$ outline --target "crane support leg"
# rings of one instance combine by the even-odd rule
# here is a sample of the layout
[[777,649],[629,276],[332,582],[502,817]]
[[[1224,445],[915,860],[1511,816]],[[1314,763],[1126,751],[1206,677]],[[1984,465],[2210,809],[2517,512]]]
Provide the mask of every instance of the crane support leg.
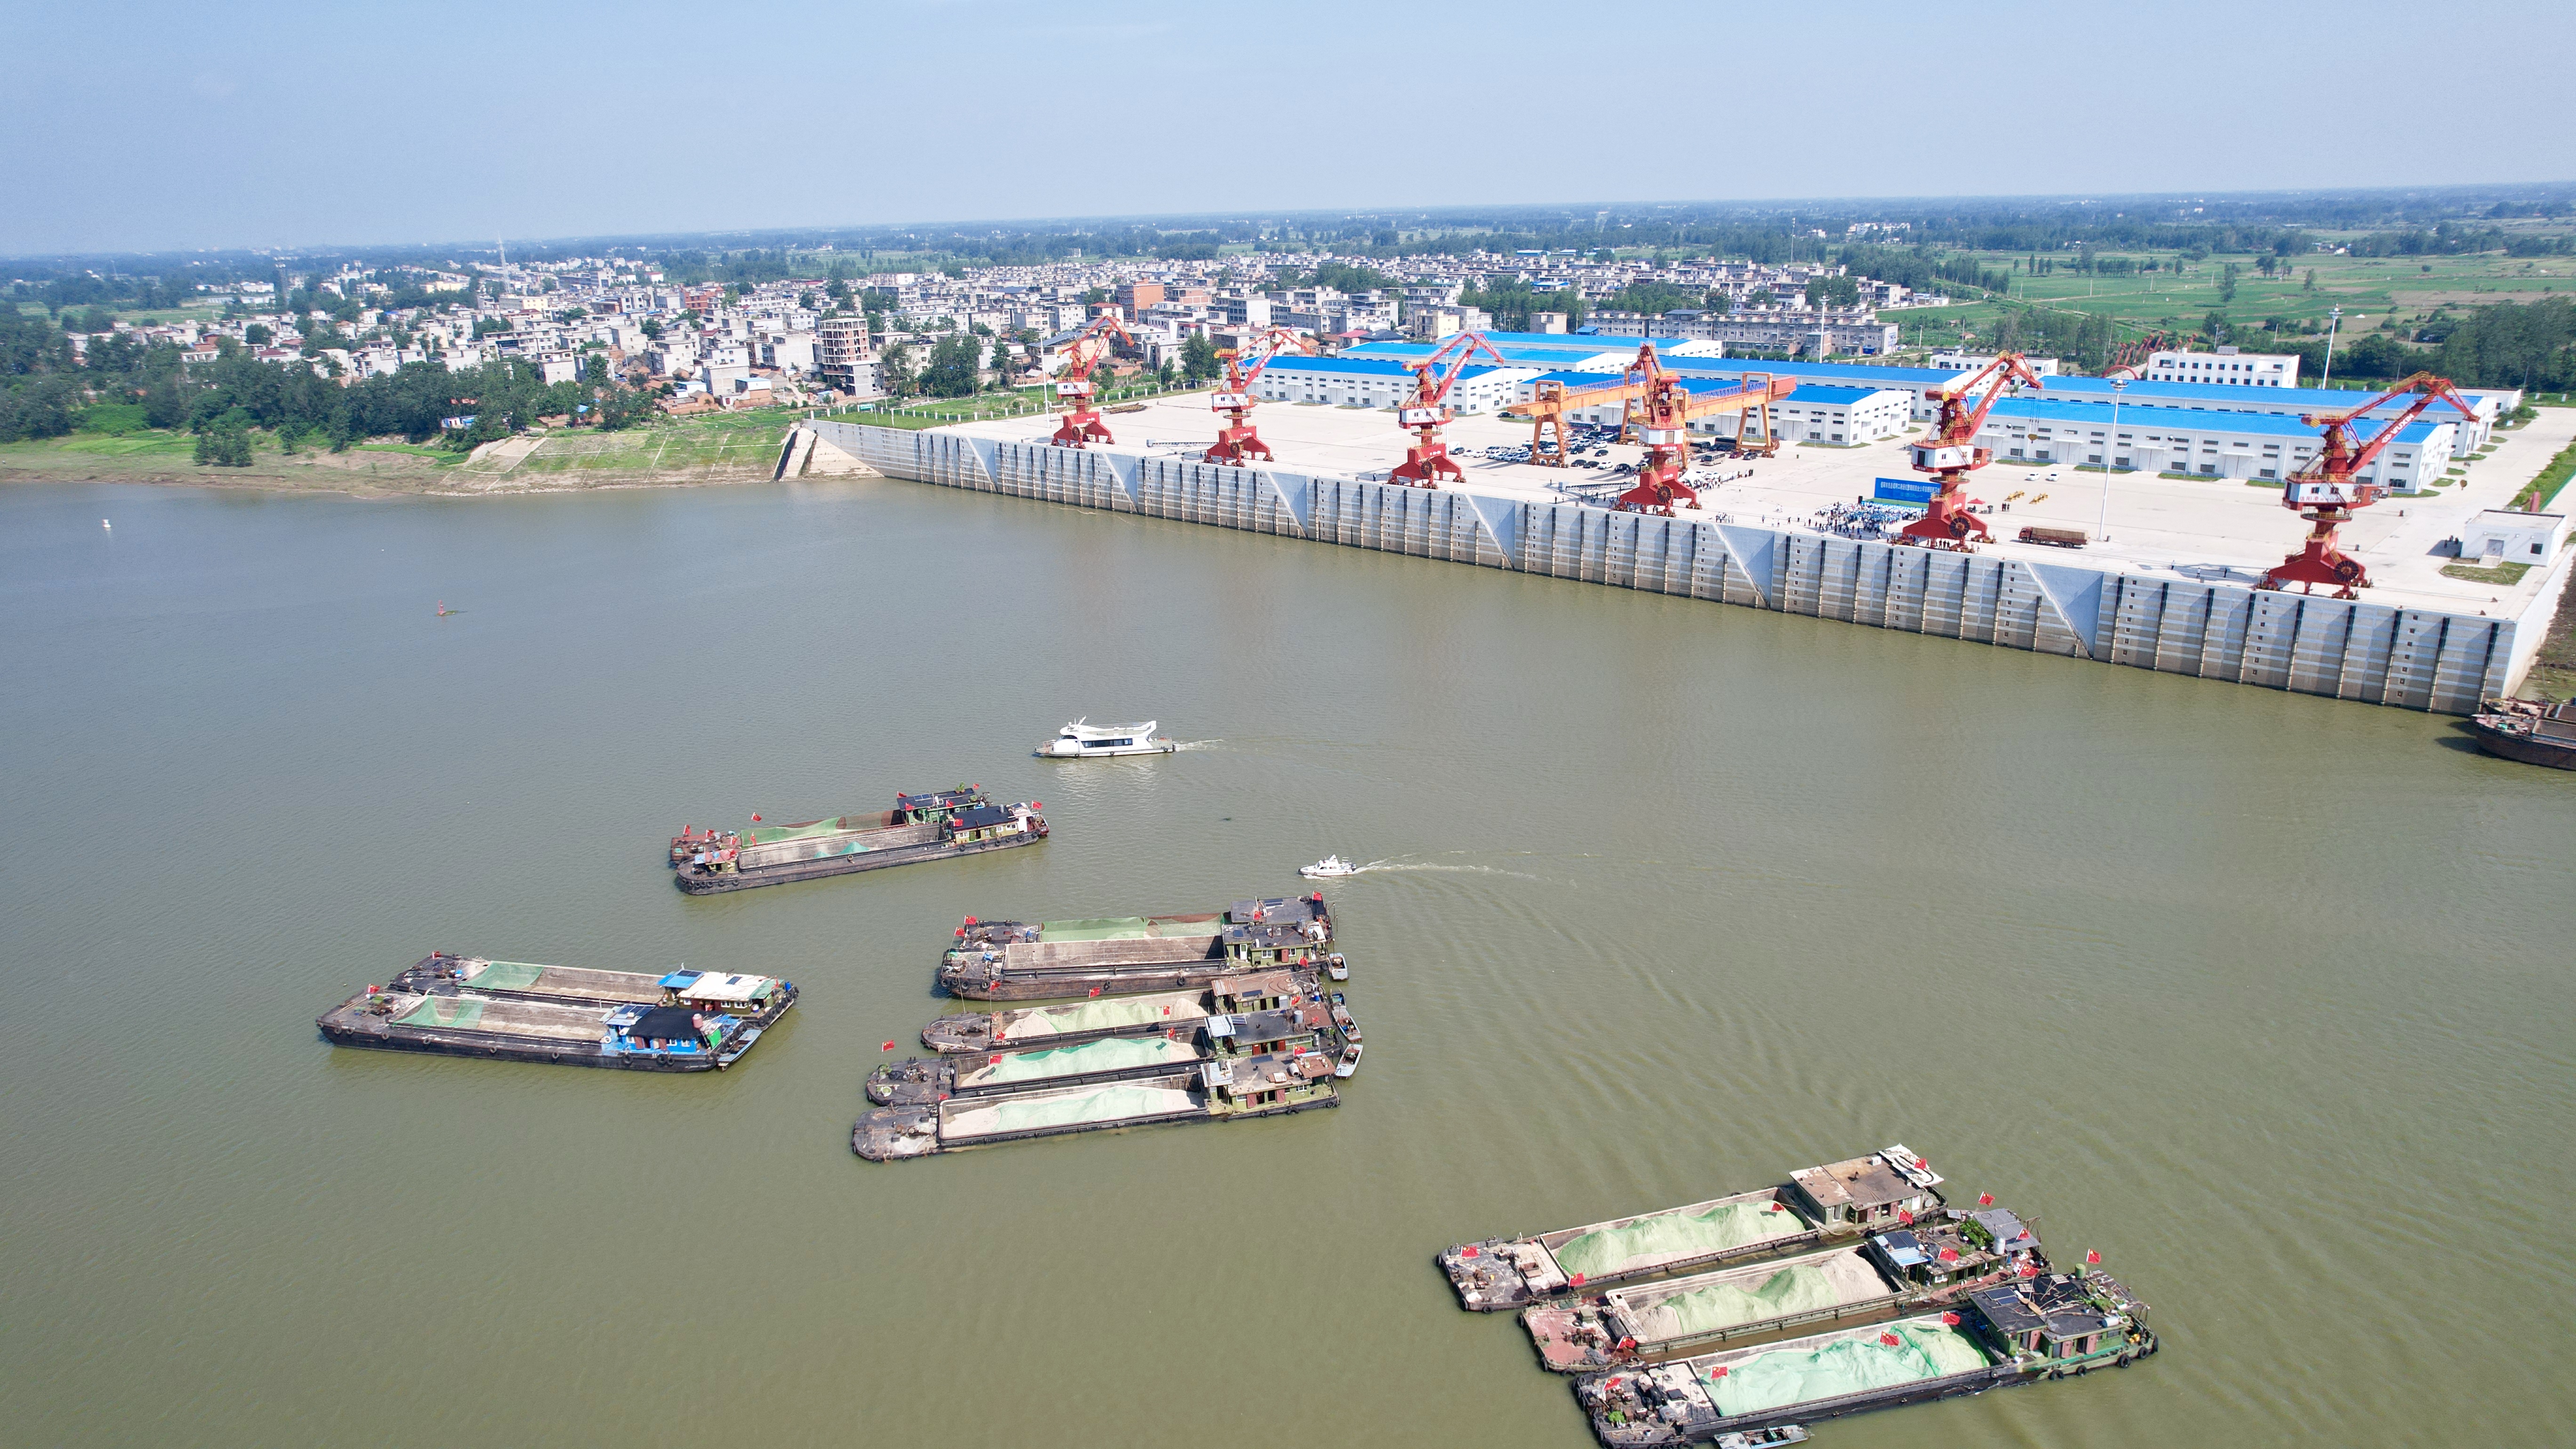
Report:
[[1273,458],[1272,450],[1258,437],[1255,427],[1246,421],[1221,429],[1216,440],[1203,457],[1204,462],[1246,466],[1254,459],[1269,461]]
[[2322,510],[2306,514],[2313,527],[2300,553],[2292,555],[2268,572],[2257,588],[2278,591],[2293,583],[2304,585],[2303,591],[2311,593],[2318,583],[2335,587],[2337,599],[2357,599],[2357,589],[2370,587],[2370,580],[2361,562],[2339,551],[2336,534],[2340,524],[2351,516],[2347,510]]
[[1408,449],[1406,460],[1391,472],[1390,481],[1400,485],[1436,489],[1443,477],[1454,483],[1464,483],[1463,470],[1449,457],[1445,442],[1431,440],[1419,443]]
[[1935,548],[1958,549],[1966,547],[1971,536],[1980,542],[1990,537],[1986,525],[1968,510],[1960,492],[1960,479],[1944,478],[1939,491],[1929,500],[1923,517],[1904,526],[1898,533],[1898,540]]

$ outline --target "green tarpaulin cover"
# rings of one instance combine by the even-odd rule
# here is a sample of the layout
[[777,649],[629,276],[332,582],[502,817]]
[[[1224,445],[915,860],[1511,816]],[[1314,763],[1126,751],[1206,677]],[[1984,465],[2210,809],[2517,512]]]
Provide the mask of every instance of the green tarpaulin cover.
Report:
[[486,1003],[455,998],[429,997],[396,1019],[396,1024],[439,1027],[470,1028],[478,1025]]
[[1034,1098],[1010,1098],[987,1106],[950,1104],[952,1124],[977,1135],[1079,1125],[1173,1112],[1193,1105],[1187,1092],[1135,1084],[1109,1084],[1091,1090]]
[[1673,1336],[1712,1331],[1804,1312],[1831,1308],[1844,1300],[1826,1274],[1814,1265],[1799,1265],[1785,1268],[1749,1288],[1735,1284],[1717,1284],[1677,1294],[1657,1305],[1658,1314],[1668,1316]]
[[540,965],[512,962],[492,961],[472,978],[470,984],[478,989],[522,990],[534,986],[545,968]]
[[[1708,1394],[1722,1415],[1735,1416],[1820,1399],[1913,1383],[1987,1367],[1989,1359],[1970,1334],[1961,1330],[1919,1321],[1892,1325],[1810,1350],[1784,1349],[1755,1353],[1729,1364],[1724,1377],[1701,1376]],[[1882,1341],[1882,1332],[1898,1341],[1892,1346]]]
[[764,826],[754,827],[740,832],[740,843],[747,846],[817,838],[869,826],[874,823],[866,817],[835,817],[802,825]]
[[1129,1026],[1167,1019],[1163,1010],[1170,1002],[1132,998],[1126,999],[1102,998],[1064,1006],[1044,1008],[1032,1014],[1037,1019],[1017,1028],[1024,1034],[1064,1034]]
[[1722,1204],[1694,1216],[1676,1212],[1645,1217],[1622,1227],[1598,1230],[1571,1239],[1553,1253],[1559,1265],[1568,1275],[1581,1274],[1589,1278],[1607,1277],[1639,1260],[1713,1254],[1804,1231],[1805,1225],[1793,1212],[1770,1212],[1770,1199]]
[[1092,941],[1147,938],[1150,933],[1150,922],[1142,917],[1096,918],[1046,922],[1041,924],[1039,938],[1041,942]]
[[979,1085],[1032,1080],[1196,1060],[1198,1055],[1192,1046],[1159,1035],[1139,1038],[1110,1038],[1053,1049],[1003,1055],[998,1063],[960,1074],[960,1081]]

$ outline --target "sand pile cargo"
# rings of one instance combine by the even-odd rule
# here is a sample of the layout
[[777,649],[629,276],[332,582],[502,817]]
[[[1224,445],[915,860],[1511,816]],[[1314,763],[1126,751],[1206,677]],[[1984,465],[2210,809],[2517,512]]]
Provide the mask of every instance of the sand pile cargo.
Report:
[[896,795],[893,809],[733,830],[687,827],[670,841],[669,862],[680,890],[693,894],[721,893],[962,856],[1038,843],[1051,833],[1037,801],[997,806],[976,786],[961,786],[953,790]]
[[1330,912],[1319,895],[1241,900],[1222,912],[1027,922],[970,917],[957,929],[937,971],[937,983],[949,994],[967,999],[1020,1000],[1165,992],[1203,985],[1227,975],[1285,967],[1314,971],[1332,970],[1344,964],[1329,948],[1333,939]]
[[494,960],[439,953],[423,959],[382,986],[371,986],[317,1019],[321,1035],[336,1046],[665,1072],[720,1070],[740,1059],[798,1000],[794,984],[771,977],[685,969],[656,975]]

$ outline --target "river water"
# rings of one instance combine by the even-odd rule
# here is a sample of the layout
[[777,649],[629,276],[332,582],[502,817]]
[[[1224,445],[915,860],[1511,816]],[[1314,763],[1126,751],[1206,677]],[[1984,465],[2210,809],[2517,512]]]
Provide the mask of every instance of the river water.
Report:
[[[370,501],[79,485],[0,491],[5,819],[20,842],[0,1050],[0,1438],[15,1444],[1050,1443],[1588,1444],[1583,1418],[1509,1318],[1463,1314],[1430,1259],[1445,1244],[1705,1199],[1901,1139],[1951,1179],[2035,1215],[2061,1261],[2093,1249],[2151,1305],[2167,1351],[2132,1370],[1825,1425],[1828,1445],[2529,1444],[2576,1436],[2566,1215],[2576,1144],[2567,911],[2576,872],[2576,777],[2484,759],[2439,718],[1641,594],[885,481],[503,499]],[[930,972],[955,920],[1201,909],[1298,885],[1292,869],[1331,850],[1381,865],[1331,887],[1370,1051],[1342,1109],[1261,1123],[1088,1137],[878,1166],[846,1149],[864,1072],[942,1008]],[[787,975],[805,1002],[733,1072],[677,1079],[330,1049],[312,1017],[434,948],[636,970],[690,963]],[[963,780],[1047,804],[1051,842],[956,864],[699,900],[673,891],[658,856],[681,824],[807,818]],[[1074,715],[1152,715],[1193,748],[1154,760],[1049,765],[1028,750]]]

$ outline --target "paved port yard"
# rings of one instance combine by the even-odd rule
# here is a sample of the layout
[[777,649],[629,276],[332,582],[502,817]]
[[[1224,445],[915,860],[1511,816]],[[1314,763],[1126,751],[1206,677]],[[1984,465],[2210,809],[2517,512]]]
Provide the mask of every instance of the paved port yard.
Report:
[[[2109,570],[2248,585],[2300,545],[2307,525],[2279,504],[2278,490],[2233,479],[2182,481],[2144,473],[2118,473],[2109,481],[2108,541],[2077,551],[2009,541],[2029,523],[2097,532],[2103,476],[2063,464],[2033,469],[1997,463],[1974,475],[1971,496],[1999,503],[2018,490],[2026,496],[1985,519],[1998,538],[1989,552]],[[2364,600],[2397,607],[2519,617],[2560,570],[2532,569],[2513,587],[2445,578],[2433,547],[2461,530],[2474,512],[2502,506],[2576,435],[2576,408],[2542,408],[2536,421],[2498,436],[2503,445],[2454,486],[2423,497],[2393,497],[2360,512],[2340,533],[2343,549],[2363,561],[2374,581]],[[1752,476],[1704,490],[1701,517],[1782,528],[1804,525],[1819,509],[1869,494],[1873,477],[1914,478],[1904,447],[1909,435],[1858,447],[1785,446],[1774,460],[1744,463],[1704,454],[1700,464],[1722,474],[1750,470]],[[1408,437],[1388,411],[1269,402],[1251,415],[1281,470],[1377,477],[1401,461]],[[1219,421],[1201,392],[1155,398],[1140,412],[1107,416],[1118,446],[1195,459],[1214,438]],[[1557,469],[1459,456],[1468,492],[1538,501],[1565,502],[1556,485],[1612,483],[1608,469]],[[1530,441],[1530,425],[1479,415],[1462,417],[1445,431],[1454,453]],[[974,436],[1036,441],[1053,432],[1052,417],[966,422],[943,430]],[[1634,463],[1643,449],[1613,444],[1608,461]]]

